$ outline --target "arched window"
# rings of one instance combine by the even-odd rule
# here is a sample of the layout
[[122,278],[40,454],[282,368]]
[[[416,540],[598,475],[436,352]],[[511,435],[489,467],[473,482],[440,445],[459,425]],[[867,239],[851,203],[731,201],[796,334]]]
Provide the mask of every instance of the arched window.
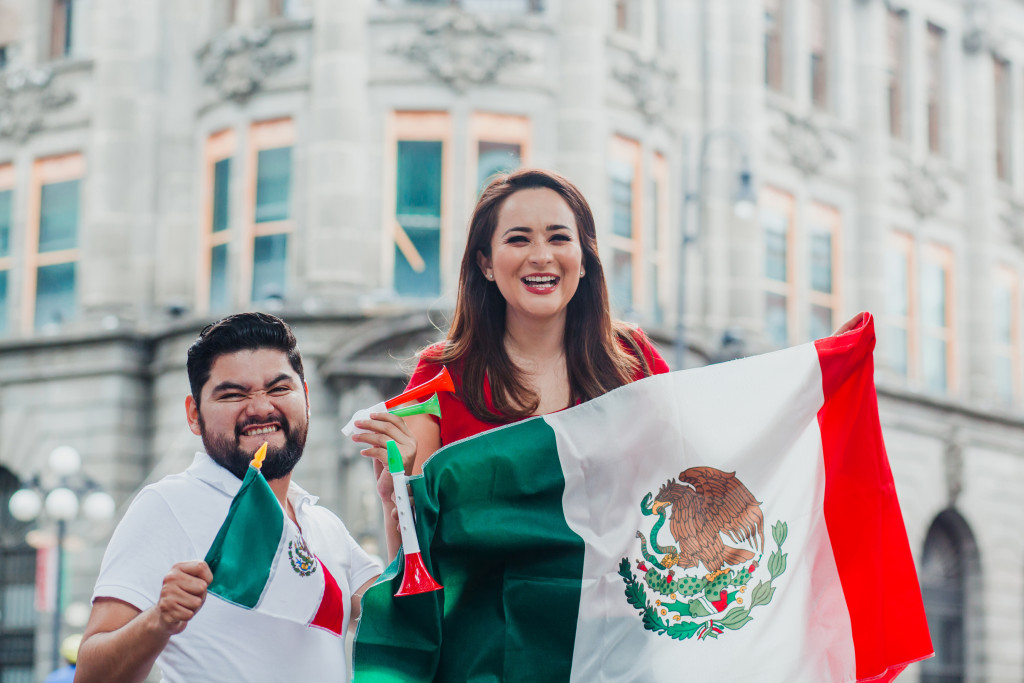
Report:
[[11,494],[19,488],[19,480],[10,472],[0,466],[0,682],[5,683],[32,683],[35,648],[34,638],[36,625],[35,600],[35,586],[36,552],[24,541],[27,525],[12,518],[9,512],[8,504]]
[[976,545],[967,524],[959,514],[949,509],[937,517],[930,528],[925,543],[920,577],[923,599],[936,656],[922,662],[922,683],[959,683],[968,680],[970,624],[974,621],[975,612],[967,590],[968,585],[977,585],[978,563]]

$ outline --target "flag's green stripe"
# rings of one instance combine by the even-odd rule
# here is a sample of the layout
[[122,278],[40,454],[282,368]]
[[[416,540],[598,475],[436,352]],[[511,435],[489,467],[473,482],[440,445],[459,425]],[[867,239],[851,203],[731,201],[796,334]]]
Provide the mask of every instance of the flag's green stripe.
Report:
[[252,608],[257,605],[269,579],[282,534],[284,519],[280,504],[264,478],[255,468],[250,467],[239,491],[233,499],[228,514],[205,559],[215,577],[207,590],[243,607]]
[[417,527],[426,564],[444,591],[395,599],[399,581],[381,579],[363,598],[363,613],[356,638],[354,669],[359,681],[458,681],[467,680],[556,681],[569,679],[578,612],[584,549],[582,539],[569,529],[562,510],[562,496],[565,486],[552,429],[543,419],[532,419],[461,441],[437,453],[425,468],[423,476],[410,479],[417,510]]

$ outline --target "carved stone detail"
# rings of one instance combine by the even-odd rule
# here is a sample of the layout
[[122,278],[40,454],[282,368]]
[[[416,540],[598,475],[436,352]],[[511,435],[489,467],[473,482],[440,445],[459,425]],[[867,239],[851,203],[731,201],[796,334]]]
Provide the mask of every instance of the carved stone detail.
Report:
[[958,431],[954,431],[947,440],[944,455],[944,459],[948,501],[951,508],[955,506],[963,487],[964,453],[964,449],[961,436]]
[[447,84],[457,92],[462,92],[471,86],[494,82],[501,71],[509,65],[533,61],[531,55],[514,47],[503,34],[482,17],[453,7],[427,16],[420,24],[420,34],[411,41],[395,45],[390,52],[422,65],[433,75]]
[[66,106],[75,100],[74,94],[57,90],[52,86],[53,72],[48,68],[37,68],[21,67],[6,73],[0,73],[0,138],[9,137],[19,143],[23,142],[42,127],[43,121],[47,112]]
[[948,201],[948,194],[942,186],[940,179],[926,166],[919,166],[908,165],[907,173],[898,180],[906,188],[908,201],[911,208],[919,218],[926,218],[934,215],[941,205]]
[[835,158],[835,152],[827,142],[821,129],[810,120],[799,117],[791,113],[786,113],[786,122],[783,127],[773,130],[773,134],[783,145],[789,154],[792,165],[806,175],[811,175],[816,173],[829,161]]
[[673,94],[677,71],[655,60],[646,60],[634,53],[628,52],[631,63],[625,67],[612,68],[612,76],[629,90],[634,99],[637,108],[649,122],[660,120],[670,111],[674,99]]
[[214,87],[223,98],[242,103],[258,90],[268,77],[295,58],[294,51],[276,48],[269,44],[273,33],[268,27],[231,27],[199,52],[198,58],[205,83]]
[[1020,249],[1024,249],[1024,206],[1014,202],[1010,202],[1008,211],[1000,216],[1003,223],[1013,244]]

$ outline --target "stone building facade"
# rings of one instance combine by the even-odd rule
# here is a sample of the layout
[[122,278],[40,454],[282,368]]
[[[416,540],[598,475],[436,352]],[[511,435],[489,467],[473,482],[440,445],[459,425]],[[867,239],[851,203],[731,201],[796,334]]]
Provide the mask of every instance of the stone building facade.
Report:
[[[907,681],[1020,681],[1024,674],[1024,486],[1024,383],[1021,288],[1024,257],[1024,6],[1010,0],[211,0],[0,0],[0,483],[8,493],[40,470],[53,447],[70,444],[82,453],[85,470],[116,498],[120,514],[141,486],[186,466],[198,444],[183,421],[184,351],[202,325],[232,310],[270,309],[294,323],[306,361],[313,415],[306,456],[297,472],[369,547],[379,543],[376,501],[368,466],[337,432],[352,412],[400,389],[415,350],[442,335],[453,301],[467,220],[482,182],[494,171],[524,165],[554,168],[578,184],[592,203],[617,315],[644,326],[676,367],[698,365],[803,342],[828,333],[857,311],[873,311],[878,329],[877,376],[883,425],[911,543],[918,559],[939,657],[909,670]],[[50,662],[52,615],[34,613],[36,556],[19,524],[0,516],[0,681],[40,680]],[[78,522],[71,525],[66,584],[71,603],[87,601],[110,526]]]

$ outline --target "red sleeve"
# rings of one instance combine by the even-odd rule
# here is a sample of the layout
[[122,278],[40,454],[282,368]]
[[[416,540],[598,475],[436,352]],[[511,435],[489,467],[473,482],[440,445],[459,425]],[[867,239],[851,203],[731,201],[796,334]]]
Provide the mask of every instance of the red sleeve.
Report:
[[406,390],[421,384],[433,378],[441,370],[441,366],[437,361],[443,348],[443,343],[439,343],[431,346],[425,349],[421,352],[415,369],[407,384]]
[[[634,338],[642,352],[652,375],[663,374],[671,371],[667,363],[644,332],[637,327],[634,334]],[[642,375],[638,375],[638,379],[642,377]]]

